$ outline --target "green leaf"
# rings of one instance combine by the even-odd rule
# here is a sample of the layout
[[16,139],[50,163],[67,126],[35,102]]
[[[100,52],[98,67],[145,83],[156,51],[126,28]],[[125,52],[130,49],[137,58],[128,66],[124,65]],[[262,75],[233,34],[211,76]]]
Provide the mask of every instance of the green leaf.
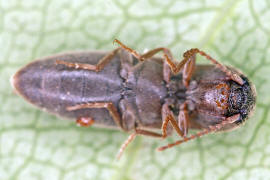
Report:
[[[122,0],[102,0],[96,1],[78,0],[74,1],[64,0],[7,0],[0,0],[0,142],[0,179],[116,179],[237,179],[270,179],[270,126],[269,119],[270,97],[269,91],[270,87],[270,3],[266,0],[228,0],[224,1],[206,0],[179,1],[151,0],[130,1]],[[180,59],[184,51],[193,47],[201,48],[223,63],[240,69],[249,76],[256,86],[258,95],[257,108],[254,116],[247,121],[246,125],[232,132],[213,134],[207,136],[163,152],[156,152],[156,148],[178,139],[177,135],[164,141],[144,137],[137,138],[129,147],[120,161],[115,161],[115,156],[121,144],[127,137],[126,133],[113,130],[94,128],[82,128],[76,127],[74,122],[65,121],[43,112],[30,105],[14,93],[9,82],[10,77],[21,67],[36,58],[65,51],[99,49],[110,50],[116,47],[111,43],[114,38],[118,38],[126,44],[140,52],[149,49],[161,46],[171,48],[176,58]]]

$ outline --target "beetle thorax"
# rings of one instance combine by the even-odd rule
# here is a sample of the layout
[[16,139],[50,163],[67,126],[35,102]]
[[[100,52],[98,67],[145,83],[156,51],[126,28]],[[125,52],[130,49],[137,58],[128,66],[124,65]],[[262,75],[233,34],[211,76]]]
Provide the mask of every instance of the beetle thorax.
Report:
[[229,84],[228,84],[224,81],[219,81],[213,82],[207,81],[205,82],[201,81],[197,83],[195,84],[197,85],[193,85],[193,87],[187,90],[187,99],[189,99],[194,105],[197,110],[207,112],[205,113],[211,114],[222,115],[226,114],[228,106],[228,101],[230,90]]
[[204,96],[205,102],[206,102],[212,106],[216,106],[217,108],[221,108],[223,110],[227,109],[228,105],[228,101],[229,87],[226,83],[220,83],[216,85],[215,88],[212,89],[205,92]]

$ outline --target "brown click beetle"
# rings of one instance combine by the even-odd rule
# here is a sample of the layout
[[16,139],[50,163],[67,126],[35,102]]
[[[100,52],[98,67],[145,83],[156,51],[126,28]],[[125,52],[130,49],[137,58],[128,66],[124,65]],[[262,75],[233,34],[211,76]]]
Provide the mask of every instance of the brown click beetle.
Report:
[[[95,124],[120,129],[131,133],[129,137],[123,144],[119,152],[118,158],[128,144],[138,135],[143,135],[161,138],[165,138],[174,128],[182,139],[173,143],[162,147],[157,150],[163,150],[184,142],[191,140],[212,132],[231,130],[243,124],[255,108],[256,94],[255,88],[248,78],[235,69],[221,64],[204,52],[196,48],[185,51],[183,60],[177,64],[173,60],[170,50],[166,48],[156,48],[141,55],[118,40],[114,40],[121,46],[109,53],[96,51],[84,52],[71,52],[47,57],[34,61],[18,71],[12,78],[12,84],[16,91],[28,101],[42,109],[59,116],[74,119],[82,126],[89,126]],[[213,63],[213,65],[195,65],[197,53]],[[199,129],[197,133],[188,136],[188,129]],[[156,53],[163,51],[164,58],[153,57]],[[155,132],[160,128],[162,133]]]

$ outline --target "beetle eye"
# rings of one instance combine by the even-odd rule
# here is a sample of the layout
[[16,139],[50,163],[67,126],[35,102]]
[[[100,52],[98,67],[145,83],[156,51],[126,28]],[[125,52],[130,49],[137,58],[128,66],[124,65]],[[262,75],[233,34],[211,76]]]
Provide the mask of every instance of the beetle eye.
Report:
[[243,96],[242,91],[242,90],[243,89],[239,88],[234,90],[230,93],[230,102],[232,106],[232,108],[236,110],[240,110],[242,108],[243,100],[244,100],[242,94]]

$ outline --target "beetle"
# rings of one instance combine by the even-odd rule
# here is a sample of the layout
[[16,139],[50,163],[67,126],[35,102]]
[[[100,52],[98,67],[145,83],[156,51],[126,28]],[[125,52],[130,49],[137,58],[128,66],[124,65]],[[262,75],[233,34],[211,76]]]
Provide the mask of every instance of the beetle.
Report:
[[[76,120],[77,124],[84,126],[89,126],[93,124],[101,125],[111,128],[117,128],[131,133],[120,149],[118,157],[120,157],[127,145],[138,135],[166,138],[174,129],[182,138],[174,143],[159,148],[160,151],[202,136],[212,132],[220,132],[235,129],[245,122],[255,109],[256,95],[255,87],[246,76],[236,69],[223,65],[206,53],[196,48],[186,51],[183,55],[183,60],[176,64],[169,49],[163,47],[154,49],[142,54],[130,48],[117,39],[113,42],[120,46],[111,52],[94,51],[72,52],[55,55],[36,60],[19,70],[11,79],[15,91],[29,102],[42,109],[58,116]],[[196,65],[196,54],[203,56],[213,64],[207,65]],[[188,129],[198,129],[197,133],[188,136]],[[163,57],[154,57],[158,52],[163,52]],[[160,128],[161,133],[157,132]]]

